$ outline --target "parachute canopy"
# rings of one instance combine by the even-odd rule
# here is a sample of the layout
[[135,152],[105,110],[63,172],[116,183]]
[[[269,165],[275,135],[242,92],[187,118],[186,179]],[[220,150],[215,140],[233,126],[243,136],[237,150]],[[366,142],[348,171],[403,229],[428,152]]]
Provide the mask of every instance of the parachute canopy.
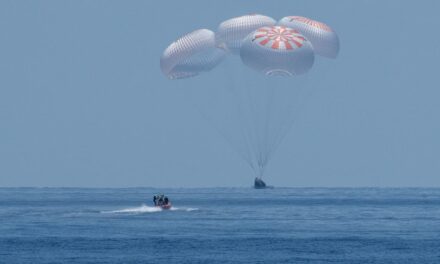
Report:
[[[339,40],[335,32],[325,24],[302,17],[286,17],[277,22],[273,19],[263,15],[255,14],[237,17],[224,21],[219,25],[216,33],[207,29],[199,29],[181,37],[166,48],[160,60],[160,66],[163,73],[170,79],[188,78],[213,69],[228,55],[239,59],[225,61],[225,64],[235,62],[224,67],[228,74],[217,79],[203,78],[185,81],[185,95],[193,90],[199,99],[196,106],[203,116],[210,121],[218,131],[231,145],[249,165],[260,180],[270,159],[295,120],[295,113],[301,106],[302,91],[305,87],[306,77],[299,77],[294,80],[287,78],[275,78],[267,76],[298,76],[310,70],[314,63],[315,53],[325,57],[335,58],[339,50]],[[257,76],[250,70],[246,69],[243,64],[263,74]]]
[[336,58],[338,54],[339,50],[339,39],[336,33],[332,28],[325,24],[305,17],[299,16],[288,16],[281,19],[277,25],[289,27],[293,29],[297,30],[302,34],[312,43],[315,53],[322,56],[330,58]]
[[209,71],[219,64],[224,58],[226,54],[224,50],[215,47],[215,33],[207,29],[199,29],[183,36],[168,46],[161,57],[160,64],[162,72],[170,79],[177,79],[190,77],[198,75],[199,73]]
[[238,17],[227,20],[221,23],[218,28],[216,34],[216,38],[217,46],[225,48],[233,53],[239,54],[240,49],[241,45],[244,39],[251,33],[257,29],[261,27],[268,26],[272,26],[276,24],[276,21],[272,18],[267,16],[256,14],[251,14]]
[[223,22],[219,25],[216,33],[207,29],[199,29],[183,36],[167,47],[162,56],[160,62],[162,72],[170,79],[188,78],[213,69],[224,59],[228,52],[235,54],[239,54],[244,64],[266,75],[274,75],[293,76],[305,73],[313,66],[314,58],[314,53],[325,57],[336,58],[339,51],[339,39],[335,31],[326,24],[302,16],[288,16],[283,18],[277,23],[273,18],[258,14],[251,14],[230,19]]
[[313,48],[307,39],[297,31],[283,26],[273,26],[271,27],[262,27],[247,36],[243,43],[240,51],[240,55],[243,63],[250,67],[267,75],[278,75],[289,76],[302,74],[306,72],[312,67],[314,60]]

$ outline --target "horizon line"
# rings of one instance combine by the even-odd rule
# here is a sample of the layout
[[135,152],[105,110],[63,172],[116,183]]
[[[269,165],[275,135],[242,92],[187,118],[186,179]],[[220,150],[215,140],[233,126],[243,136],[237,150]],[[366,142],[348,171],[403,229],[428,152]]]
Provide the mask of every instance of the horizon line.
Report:
[[[243,189],[245,188],[254,189],[253,186],[183,186],[179,187],[173,186],[174,187],[152,186],[127,186],[123,187],[109,186],[0,186],[0,189],[212,189],[216,188],[221,189]],[[439,189],[440,186],[272,186],[276,189]]]

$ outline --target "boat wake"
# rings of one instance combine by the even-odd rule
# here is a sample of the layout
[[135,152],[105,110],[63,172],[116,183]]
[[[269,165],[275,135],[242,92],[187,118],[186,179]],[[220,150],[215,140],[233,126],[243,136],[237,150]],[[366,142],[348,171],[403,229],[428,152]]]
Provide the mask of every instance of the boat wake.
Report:
[[184,208],[172,207],[168,210],[165,210],[159,207],[146,205],[142,205],[138,207],[128,208],[118,210],[106,211],[101,211],[101,213],[114,214],[135,214],[154,213],[164,211],[188,211],[186,212],[195,211],[199,209],[197,208]]
[[175,207],[171,207],[170,210],[173,211],[184,211],[188,212],[200,210],[197,208],[183,208],[185,207],[179,208]]

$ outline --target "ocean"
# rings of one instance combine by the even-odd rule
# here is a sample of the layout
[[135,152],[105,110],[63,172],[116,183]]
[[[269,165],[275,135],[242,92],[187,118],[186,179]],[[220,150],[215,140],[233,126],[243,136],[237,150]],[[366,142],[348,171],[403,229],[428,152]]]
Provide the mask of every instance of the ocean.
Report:
[[[418,188],[280,188],[261,190],[246,188],[185,188],[179,189],[131,188],[116,189],[92,188],[0,188],[0,263],[223,263],[440,263],[440,189]],[[161,210],[152,206],[152,196],[159,192],[169,196],[173,204],[172,210]]]

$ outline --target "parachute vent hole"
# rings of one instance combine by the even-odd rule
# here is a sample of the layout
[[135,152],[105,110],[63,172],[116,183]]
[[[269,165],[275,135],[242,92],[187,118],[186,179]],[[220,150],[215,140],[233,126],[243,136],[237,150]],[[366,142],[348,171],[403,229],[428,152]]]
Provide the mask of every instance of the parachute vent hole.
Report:
[[275,70],[270,70],[266,72],[266,75],[269,76],[280,76],[285,77],[291,76],[295,75],[290,72],[285,70],[279,69],[273,69]]

